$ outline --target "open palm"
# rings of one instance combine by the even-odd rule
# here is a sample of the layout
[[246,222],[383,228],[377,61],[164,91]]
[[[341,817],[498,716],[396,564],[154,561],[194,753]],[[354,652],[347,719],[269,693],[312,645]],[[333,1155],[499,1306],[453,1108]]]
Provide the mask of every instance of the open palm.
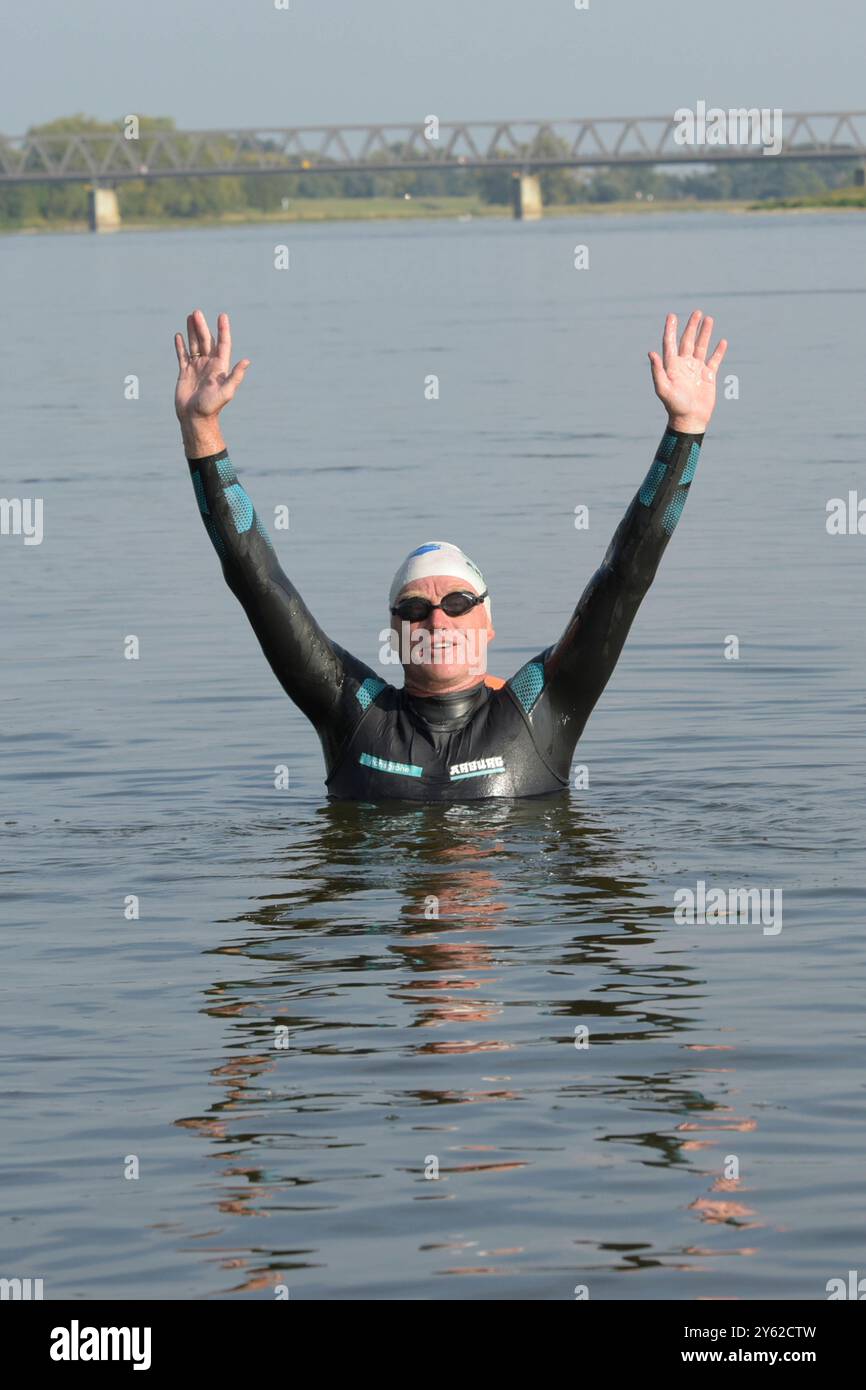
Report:
[[179,420],[215,416],[232,398],[243,379],[251,360],[243,359],[231,368],[231,335],[229,317],[225,312],[218,315],[218,336],[215,344],[202,310],[196,310],[187,317],[188,346],[180,332],[175,335],[175,346],[178,359],[179,371],[175,393],[175,407]]
[[672,427],[682,432],[699,433],[704,431],[712,415],[716,399],[716,376],[728,346],[726,339],[720,340],[711,357],[707,358],[714,320],[696,309],[691,315],[678,346],[677,341],[677,316],[672,314],[667,315],[663,337],[663,356],[651,351],[649,355],[655,392],[667,409]]

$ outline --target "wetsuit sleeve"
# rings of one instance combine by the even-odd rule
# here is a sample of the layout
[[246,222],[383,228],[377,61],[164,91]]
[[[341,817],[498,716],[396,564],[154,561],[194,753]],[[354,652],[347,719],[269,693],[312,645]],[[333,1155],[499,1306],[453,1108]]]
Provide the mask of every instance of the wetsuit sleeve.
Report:
[[660,561],[683,510],[697,466],[704,434],[684,434],[670,430],[665,432],[648,473],[616,531],[602,563],[589,582],[562,637],[547,653],[544,669],[545,684],[556,713],[568,716],[569,732],[576,740],[612,673],[638,609],[653,580]]
[[244,608],[271,668],[290,697],[320,732],[327,728],[331,741],[336,742],[348,732],[343,695],[347,664],[355,661],[327,637],[280,566],[273,545],[233,467],[227,449],[210,456],[188,459],[194,491],[205,528],[221,561],[225,580]]

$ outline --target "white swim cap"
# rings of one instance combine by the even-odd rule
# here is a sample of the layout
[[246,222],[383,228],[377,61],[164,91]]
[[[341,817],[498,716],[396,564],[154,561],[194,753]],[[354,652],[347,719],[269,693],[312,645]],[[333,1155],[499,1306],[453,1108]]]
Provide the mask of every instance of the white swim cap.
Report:
[[[470,591],[480,595],[487,587],[481,572],[471,559],[457,546],[448,542],[430,541],[419,546],[408,555],[394,576],[389,593],[389,608],[393,607],[397,596],[405,585],[416,579],[443,575],[454,576],[462,580]],[[489,618],[491,617],[491,606],[489,597],[483,601]]]

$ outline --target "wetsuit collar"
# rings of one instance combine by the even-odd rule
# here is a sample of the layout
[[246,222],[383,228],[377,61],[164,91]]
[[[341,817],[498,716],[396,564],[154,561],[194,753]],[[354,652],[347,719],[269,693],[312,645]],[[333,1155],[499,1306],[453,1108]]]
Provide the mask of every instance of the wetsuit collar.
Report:
[[444,693],[440,695],[420,696],[406,692],[406,699],[410,709],[432,728],[448,729],[458,727],[466,721],[486,698],[488,688],[483,678],[477,685],[460,691]]

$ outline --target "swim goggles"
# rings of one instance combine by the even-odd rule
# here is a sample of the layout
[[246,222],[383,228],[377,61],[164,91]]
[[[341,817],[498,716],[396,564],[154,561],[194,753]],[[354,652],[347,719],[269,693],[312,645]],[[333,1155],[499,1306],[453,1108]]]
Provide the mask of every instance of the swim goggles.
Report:
[[461,590],[447,593],[437,605],[423,596],[410,596],[402,600],[389,611],[404,621],[415,622],[426,620],[433,610],[439,608],[448,616],[453,617],[462,616],[487,598],[488,590],[477,596]]

